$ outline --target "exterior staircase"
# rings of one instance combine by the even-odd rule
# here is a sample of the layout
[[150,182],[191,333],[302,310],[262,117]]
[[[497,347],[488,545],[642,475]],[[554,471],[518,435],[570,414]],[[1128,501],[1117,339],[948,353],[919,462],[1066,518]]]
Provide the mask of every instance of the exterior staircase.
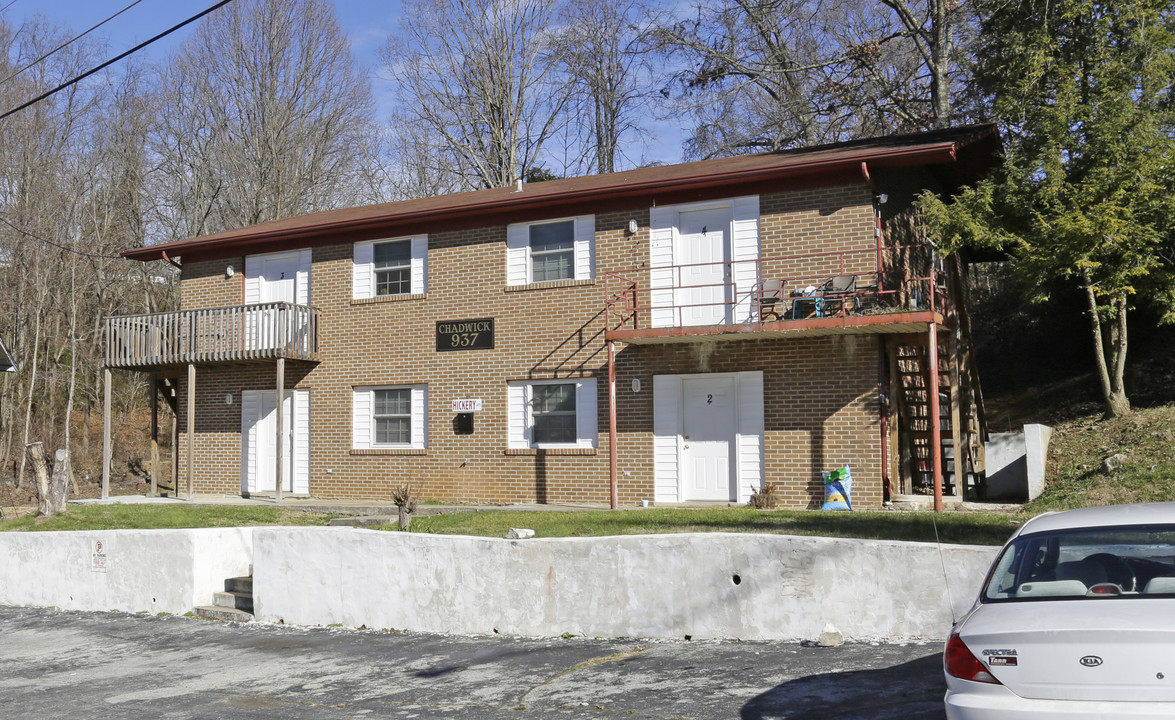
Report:
[[[982,396],[972,348],[966,302],[951,307],[951,326],[939,334],[938,358],[929,358],[929,337],[925,334],[891,336],[889,347],[890,379],[898,416],[901,487],[899,493],[907,495],[933,495],[932,429],[930,413],[930,372],[938,372],[939,400],[943,493],[948,500],[983,499],[986,475],[984,443],[987,439]],[[948,268],[948,278],[956,285],[955,296],[962,297],[961,269],[956,265]]]
[[213,605],[196,607],[194,612],[197,617],[225,621],[248,622],[254,619],[253,610],[252,575],[240,577],[229,578],[225,580],[225,591],[214,593]]

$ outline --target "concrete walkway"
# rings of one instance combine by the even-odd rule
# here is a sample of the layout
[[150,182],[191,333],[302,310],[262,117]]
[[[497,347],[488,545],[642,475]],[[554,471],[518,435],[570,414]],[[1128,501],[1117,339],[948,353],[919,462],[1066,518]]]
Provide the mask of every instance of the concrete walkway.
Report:
[[797,643],[727,642],[667,642],[455,636],[218,623],[171,617],[0,607],[0,716],[7,720],[259,718],[276,720],[338,718],[457,718],[468,720],[515,718],[731,720],[943,720],[941,644],[876,645],[851,644],[835,648],[807,647]]

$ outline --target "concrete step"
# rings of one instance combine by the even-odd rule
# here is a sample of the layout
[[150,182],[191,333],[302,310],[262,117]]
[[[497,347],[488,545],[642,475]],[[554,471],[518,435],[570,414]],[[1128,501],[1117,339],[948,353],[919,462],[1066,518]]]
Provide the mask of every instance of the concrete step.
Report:
[[252,576],[243,576],[239,577],[229,578],[225,580],[225,592],[233,592],[251,594],[253,589],[253,580]]
[[197,617],[216,620],[234,622],[251,622],[254,618],[253,613],[236,609],[223,607],[205,606],[200,606],[195,608],[194,612]]
[[253,610],[253,598],[251,593],[237,592],[218,592],[213,595],[213,605],[220,608],[228,608],[245,611],[251,613]]

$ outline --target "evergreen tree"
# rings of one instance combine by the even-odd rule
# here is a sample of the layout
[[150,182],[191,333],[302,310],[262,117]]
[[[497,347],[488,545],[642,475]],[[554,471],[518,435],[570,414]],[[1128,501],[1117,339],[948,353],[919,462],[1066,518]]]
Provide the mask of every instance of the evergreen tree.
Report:
[[1123,381],[1127,347],[1127,315],[1139,297],[1160,304],[1165,322],[1175,321],[1175,282],[1170,253],[1175,226],[1171,83],[1175,76],[1175,17],[1171,3],[1158,0],[1099,1],[1081,0],[975,0],[984,24],[975,75],[1003,131],[1006,150],[1003,166],[988,179],[966,190],[949,205],[925,195],[921,207],[950,250],[963,245],[1004,248],[1035,290],[1037,300],[1047,300],[1047,285],[1059,278],[1077,283],[1086,298],[1096,364],[1107,418],[1130,413]]

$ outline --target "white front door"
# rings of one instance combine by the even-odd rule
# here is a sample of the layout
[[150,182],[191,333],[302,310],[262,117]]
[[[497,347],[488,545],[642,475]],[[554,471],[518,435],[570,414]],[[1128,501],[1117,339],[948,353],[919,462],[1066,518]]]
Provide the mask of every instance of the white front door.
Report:
[[300,254],[295,252],[262,256],[260,258],[260,302],[264,303],[273,302],[282,302],[297,303],[297,282],[300,265]]
[[681,463],[684,497],[688,501],[731,501],[736,499],[732,468],[737,424],[735,386],[735,378],[730,376],[685,378],[682,382],[683,428],[681,440]]
[[[249,493],[274,492],[276,488],[276,464],[277,452],[276,423],[276,391],[243,391],[242,399],[242,491]],[[283,450],[284,460],[282,468],[283,492],[308,493],[308,441],[309,393],[305,390],[287,390],[284,395],[283,414]]]
[[707,325],[728,323],[730,318],[732,291],[729,261],[729,232],[731,221],[730,207],[720,207],[679,213],[678,257],[679,287],[677,297],[681,325]]

